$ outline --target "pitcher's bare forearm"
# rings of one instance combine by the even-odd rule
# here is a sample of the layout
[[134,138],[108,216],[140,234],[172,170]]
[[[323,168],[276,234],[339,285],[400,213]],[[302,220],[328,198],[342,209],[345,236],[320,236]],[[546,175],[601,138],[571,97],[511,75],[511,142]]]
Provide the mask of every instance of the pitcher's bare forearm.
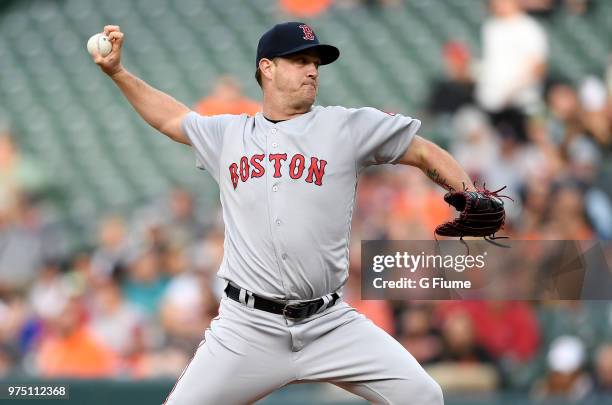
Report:
[[423,171],[430,179],[448,191],[452,190],[459,191],[466,189],[471,190],[475,189],[474,184],[460,164],[446,151],[435,144],[417,135],[402,158],[400,159],[400,163],[417,167]]
[[125,36],[118,25],[106,25],[102,33],[107,36],[112,46],[111,52],[103,56],[94,49],[92,55],[93,60],[116,84],[134,108],[147,123],[172,139],[178,142],[190,145],[188,137],[183,133],[181,125],[183,117],[190,111],[188,107],[166,94],[154,88],[124,69],[121,60],[121,51]]
[[181,129],[181,122],[184,117],[190,110],[187,106],[165,93],[152,87],[142,80],[124,69],[122,69],[111,76],[112,79],[133,107],[144,120],[154,128],[176,141],[189,145],[190,143],[188,139]]
[[442,156],[441,158],[429,160],[420,168],[432,181],[449,191],[462,191],[465,189],[474,190],[475,188],[470,178],[464,170],[449,153],[443,150],[442,150],[447,156]]

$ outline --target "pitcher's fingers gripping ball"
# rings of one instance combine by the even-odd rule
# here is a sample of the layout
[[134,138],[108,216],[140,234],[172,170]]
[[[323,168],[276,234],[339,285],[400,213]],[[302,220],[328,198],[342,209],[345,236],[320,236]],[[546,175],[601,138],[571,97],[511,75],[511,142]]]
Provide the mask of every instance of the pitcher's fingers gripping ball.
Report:
[[95,34],[87,41],[87,50],[92,56],[95,63],[107,74],[111,76],[122,68],[120,63],[121,55],[121,50],[124,34],[120,31],[120,27],[115,25],[106,25],[101,33]]

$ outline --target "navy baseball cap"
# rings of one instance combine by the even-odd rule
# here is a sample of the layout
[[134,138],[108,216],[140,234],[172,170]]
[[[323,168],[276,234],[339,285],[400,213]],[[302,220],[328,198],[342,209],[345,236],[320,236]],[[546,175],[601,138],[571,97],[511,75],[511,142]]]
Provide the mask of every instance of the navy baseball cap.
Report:
[[340,53],[338,48],[330,45],[320,44],[318,39],[311,27],[305,23],[299,22],[288,22],[278,24],[263,34],[259,41],[257,49],[256,68],[258,68],[260,60],[263,58],[271,59],[275,57],[291,55],[309,49],[315,49],[318,53],[321,59],[321,65],[329,64],[338,59]]

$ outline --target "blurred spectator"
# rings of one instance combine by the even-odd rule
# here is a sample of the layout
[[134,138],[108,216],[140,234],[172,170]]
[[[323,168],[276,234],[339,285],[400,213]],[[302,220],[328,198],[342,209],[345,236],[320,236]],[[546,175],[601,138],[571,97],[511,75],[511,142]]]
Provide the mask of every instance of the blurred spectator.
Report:
[[83,292],[84,296],[88,294],[92,288],[95,288],[95,283],[98,282],[93,271],[90,252],[84,251],[77,251],[72,256],[70,260],[68,273],[65,276],[66,282],[70,285],[73,290]]
[[30,157],[22,153],[7,130],[0,127],[0,228],[11,219],[15,219],[16,212],[19,208],[19,203],[22,198],[34,196],[44,191],[49,184],[44,172],[40,166]]
[[402,313],[400,318],[401,332],[399,340],[402,344],[415,358],[421,364],[428,364],[440,360],[442,349],[442,340],[439,331],[434,327],[433,320],[434,305],[421,302],[409,305]]
[[446,202],[442,199],[443,190],[432,182],[419,171],[410,170],[392,177],[391,181],[394,192],[388,199],[387,206],[383,211],[388,213],[387,226],[388,233],[385,238],[398,240],[405,239],[430,239],[433,235],[436,226],[450,219],[453,213]]
[[[386,227],[390,216],[388,208],[388,202],[394,198],[395,192],[392,184],[393,174],[390,170],[382,168],[367,169],[361,176],[357,189],[355,212],[353,218],[354,229],[352,231],[353,235],[359,235],[363,239],[369,240],[384,239],[387,232]],[[401,170],[402,175],[408,174],[406,170]]]
[[591,187],[585,192],[584,201],[586,213],[595,232],[597,239],[606,240],[612,240],[612,202],[608,194],[596,187]]
[[16,367],[15,366],[15,354],[11,347],[0,342],[0,380],[11,375],[11,374],[15,374]]
[[548,88],[546,92],[546,99],[549,112],[548,117],[549,121],[548,128],[554,142],[558,145],[568,141],[581,134],[583,130],[580,114],[581,107],[579,101],[577,93],[571,84],[564,80],[553,80],[548,84]]
[[[459,110],[455,115],[452,124],[454,137],[451,140],[450,151],[472,179],[486,179],[486,175],[494,168],[498,160],[500,143],[489,123],[487,117],[480,111],[475,108],[470,107],[466,107]],[[478,159],[473,158],[478,155]]]
[[168,282],[168,278],[162,273],[160,258],[160,254],[153,250],[146,250],[137,253],[129,265],[127,277],[123,286],[123,290],[126,296],[127,300],[136,306],[148,316],[154,319],[158,311],[161,300],[165,292]]
[[537,240],[542,239],[545,221],[548,214],[550,190],[550,182],[544,179],[531,178],[526,180],[521,190],[522,208],[520,221],[516,221],[515,228],[518,238],[525,240]]
[[282,11],[295,17],[304,18],[314,18],[324,13],[332,4],[332,0],[279,0],[279,4]]
[[112,277],[99,282],[93,292],[93,299],[90,320],[92,334],[117,354],[125,358],[134,353],[137,347],[142,346],[142,341],[150,337],[145,335],[148,331],[146,322],[142,313],[133,305],[126,301],[118,284]]
[[612,143],[612,128],[608,111],[609,104],[607,91],[604,82],[598,78],[593,76],[589,76],[582,80],[579,89],[579,96],[581,104],[583,107],[583,120],[586,131],[603,147],[609,147]]
[[162,325],[167,336],[168,345],[184,350],[188,354],[201,341],[204,331],[210,324],[213,317],[217,315],[218,303],[206,281],[205,275],[192,272],[186,272],[174,277],[169,284],[162,299],[160,311]]
[[19,368],[17,363],[19,359],[21,350],[20,343],[21,335],[26,323],[28,315],[28,308],[25,301],[21,295],[17,293],[0,291],[0,378],[9,374],[14,374]]
[[97,247],[93,254],[91,266],[92,266],[94,277],[99,278],[103,278],[110,277],[112,273],[117,268],[125,265],[130,252],[123,218],[119,216],[113,215],[102,219],[99,225],[98,234]]
[[261,110],[261,105],[257,102],[248,98],[242,94],[242,90],[238,81],[232,76],[226,75],[218,78],[211,94],[201,100],[195,105],[194,110],[203,115],[234,114],[243,114],[254,115]]
[[612,394],[612,342],[607,342],[601,346],[596,350],[594,362],[595,362],[595,375],[596,391],[607,394]]
[[606,99],[604,87],[596,81],[583,85],[580,96],[570,83],[563,81],[557,81],[550,84],[547,93],[547,98],[549,110],[548,119],[548,126],[552,139],[560,148],[561,154],[575,173],[586,181],[590,181],[595,174],[597,165],[601,159],[601,153],[598,149],[598,142],[603,146],[609,143],[610,131],[609,124],[606,114]]
[[206,234],[214,216],[207,212],[202,213],[198,208],[192,191],[180,186],[176,186],[159,199],[136,211],[130,222],[130,240],[131,244],[145,248],[151,248],[160,253],[164,253],[169,250],[174,251],[187,248]]
[[35,275],[36,268],[46,259],[59,254],[57,244],[58,240],[48,233],[49,228],[41,215],[36,200],[48,188],[49,184],[44,172],[34,160],[21,152],[8,132],[0,127],[0,286],[5,285],[9,287],[18,288],[25,286]]
[[452,316],[447,318],[442,322],[443,350],[440,362],[427,368],[428,373],[442,386],[444,391],[466,391],[470,392],[487,391],[492,391],[498,386],[499,378],[494,362],[487,352],[476,340],[475,336],[474,325],[469,315],[458,311]]
[[591,10],[595,2],[592,0],[520,0],[521,4],[527,12],[538,17],[550,17],[556,12],[560,10],[579,16],[583,16]]
[[76,289],[77,285],[69,283],[63,274],[59,263],[55,262],[49,262],[39,268],[39,276],[32,285],[29,291],[28,301],[32,316],[24,326],[24,330],[20,339],[20,343],[24,350],[28,350],[34,345],[36,345],[39,339],[44,332],[47,322],[52,322],[60,316],[72,298],[80,293],[85,291]]
[[[609,107],[612,108],[611,102],[610,104],[610,99],[612,96],[612,54],[608,54],[608,60],[607,65],[605,71],[605,78],[608,97],[609,103]],[[612,111],[609,111],[609,113],[612,113]]]
[[84,378],[108,377],[114,375],[117,370],[117,359],[115,354],[101,342],[96,339],[87,326],[84,319],[84,308],[78,298],[73,297],[66,301],[58,314],[47,320],[47,329],[36,352],[36,362],[40,375],[47,378],[69,377]]
[[216,278],[216,273],[220,266],[223,259],[224,245],[224,234],[223,229],[213,228],[207,233],[205,237],[200,240],[196,241],[196,245],[192,246],[189,252],[191,261],[196,270]]
[[585,188],[576,182],[567,181],[556,184],[553,188],[549,200],[552,204],[549,208],[544,230],[543,239],[574,240],[588,240],[594,238],[593,230],[587,219],[584,198]]
[[609,104],[603,84],[595,79],[584,81],[580,97],[576,90],[569,83],[561,81],[553,82],[549,87],[547,94],[549,108],[548,127],[550,131],[552,142],[556,144],[559,150],[555,158],[556,165],[551,165],[551,170],[559,176],[569,172],[581,185],[586,214],[591,220],[598,238],[609,240],[612,236],[612,204],[609,197],[612,187],[597,177],[602,175],[600,168],[604,162],[604,156],[601,148],[609,144],[612,132],[607,110]]
[[476,96],[479,103],[491,116],[493,124],[505,136],[509,136],[522,140],[526,139],[525,114],[539,107],[540,99],[540,88],[545,71],[548,54],[548,46],[546,33],[534,19],[523,12],[518,0],[490,0],[492,17],[485,22],[482,32],[482,44],[483,52],[480,71],[477,77]]
[[483,178],[478,182],[486,183],[488,188],[494,190],[499,188],[505,186],[504,194],[514,199],[515,203],[510,203],[505,206],[508,220],[511,222],[519,221],[520,209],[517,196],[519,195],[522,185],[529,179],[539,179],[541,175],[548,172],[548,162],[546,154],[536,145],[532,144],[525,144],[521,143],[514,137],[505,136],[499,140],[499,144],[498,151],[493,162],[487,171],[483,173]]
[[552,344],[547,356],[548,373],[543,379],[534,385],[533,396],[538,399],[553,398],[563,398],[578,401],[584,398],[591,392],[593,384],[591,379],[584,369],[586,354],[584,345],[577,337],[567,335],[558,337]]
[[539,17],[550,17],[558,8],[560,1],[558,0],[519,0],[520,6],[527,12],[532,15]]
[[164,270],[164,273],[170,277],[175,277],[180,275],[184,272],[187,271],[191,264],[188,261],[187,257],[186,249],[176,246],[172,246],[163,250],[161,254],[161,265]]
[[191,267],[196,271],[204,274],[206,282],[211,289],[217,300],[221,299],[225,285],[225,281],[217,277],[217,272],[223,260],[224,244],[224,233],[222,228],[215,227],[209,230],[208,234],[204,238],[197,241],[189,247],[185,254],[188,258]]
[[594,0],[563,0],[565,8],[569,13],[577,15],[583,15],[592,10],[592,6],[594,5]]
[[538,167],[530,173],[530,177],[524,180],[534,179],[541,181],[549,181],[559,176],[567,170],[567,166],[563,158],[558,146],[553,140],[550,134],[549,129],[545,120],[540,118],[533,118],[528,121],[527,128],[527,132],[529,143],[526,147],[534,150],[540,158]]
[[349,272],[349,279],[343,290],[343,297],[346,302],[368,318],[376,325],[393,336],[395,332],[395,327],[392,309],[388,301],[380,300],[363,300],[361,293],[361,250],[359,244],[353,243],[349,251],[350,258],[349,263],[350,267]]
[[474,81],[471,72],[471,58],[469,50],[465,44],[457,41],[446,42],[443,48],[442,54],[445,68],[445,77],[434,82],[430,87],[431,88],[427,108],[428,112],[436,115],[441,114],[452,114],[462,107],[468,105],[474,104]]
[[541,349],[545,350],[552,345],[553,341],[559,337],[565,335],[577,336],[590,353],[605,340],[612,337],[612,308],[600,301],[589,302],[564,300],[564,301],[543,301],[538,308],[538,315],[542,333],[542,342]]
[[500,301],[445,301],[438,306],[438,314],[444,322],[458,314],[468,316],[474,329],[474,336],[479,345],[486,350],[488,355],[495,359],[508,358],[515,361],[524,362],[530,359],[535,355],[539,341],[539,329],[534,311],[524,302]]
[[475,326],[476,326],[469,313],[462,311],[455,311],[452,316],[444,317],[441,322],[444,347],[441,358],[443,360],[464,363],[470,363],[474,364],[481,363],[493,363],[493,359],[482,345],[477,340]]
[[21,296],[15,292],[0,292],[0,342],[8,342],[17,337],[25,321],[27,312],[26,304]]
[[179,247],[185,247],[202,237],[205,230],[205,226],[202,220],[198,217],[193,195],[187,190],[183,188],[175,188],[170,193],[167,210],[162,211],[163,218],[162,220],[165,236],[171,245]]
[[15,223],[0,225],[0,287],[5,286],[9,288],[23,288],[35,278],[37,268],[46,260],[45,248],[43,236],[43,226],[38,215],[37,208],[31,205],[29,201],[22,200],[14,213]]
[[40,268],[40,274],[29,290],[29,301],[35,315],[43,320],[56,318],[65,308],[73,292],[63,278],[60,267],[58,263],[48,263]]

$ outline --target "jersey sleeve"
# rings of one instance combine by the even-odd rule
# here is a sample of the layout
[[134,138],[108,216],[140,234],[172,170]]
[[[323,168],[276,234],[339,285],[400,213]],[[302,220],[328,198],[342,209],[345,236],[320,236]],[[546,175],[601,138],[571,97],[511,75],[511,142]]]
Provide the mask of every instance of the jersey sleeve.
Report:
[[204,116],[192,111],[187,114],[183,119],[182,126],[183,131],[190,141],[196,157],[196,166],[201,169],[209,171],[212,176],[217,178],[219,167],[219,159],[223,145],[223,138],[225,131],[228,126],[236,116],[229,115]]
[[394,163],[402,157],[421,125],[420,120],[398,114],[389,114],[374,108],[348,109],[348,127],[351,133],[350,135],[353,141],[357,162],[359,169],[372,165]]

